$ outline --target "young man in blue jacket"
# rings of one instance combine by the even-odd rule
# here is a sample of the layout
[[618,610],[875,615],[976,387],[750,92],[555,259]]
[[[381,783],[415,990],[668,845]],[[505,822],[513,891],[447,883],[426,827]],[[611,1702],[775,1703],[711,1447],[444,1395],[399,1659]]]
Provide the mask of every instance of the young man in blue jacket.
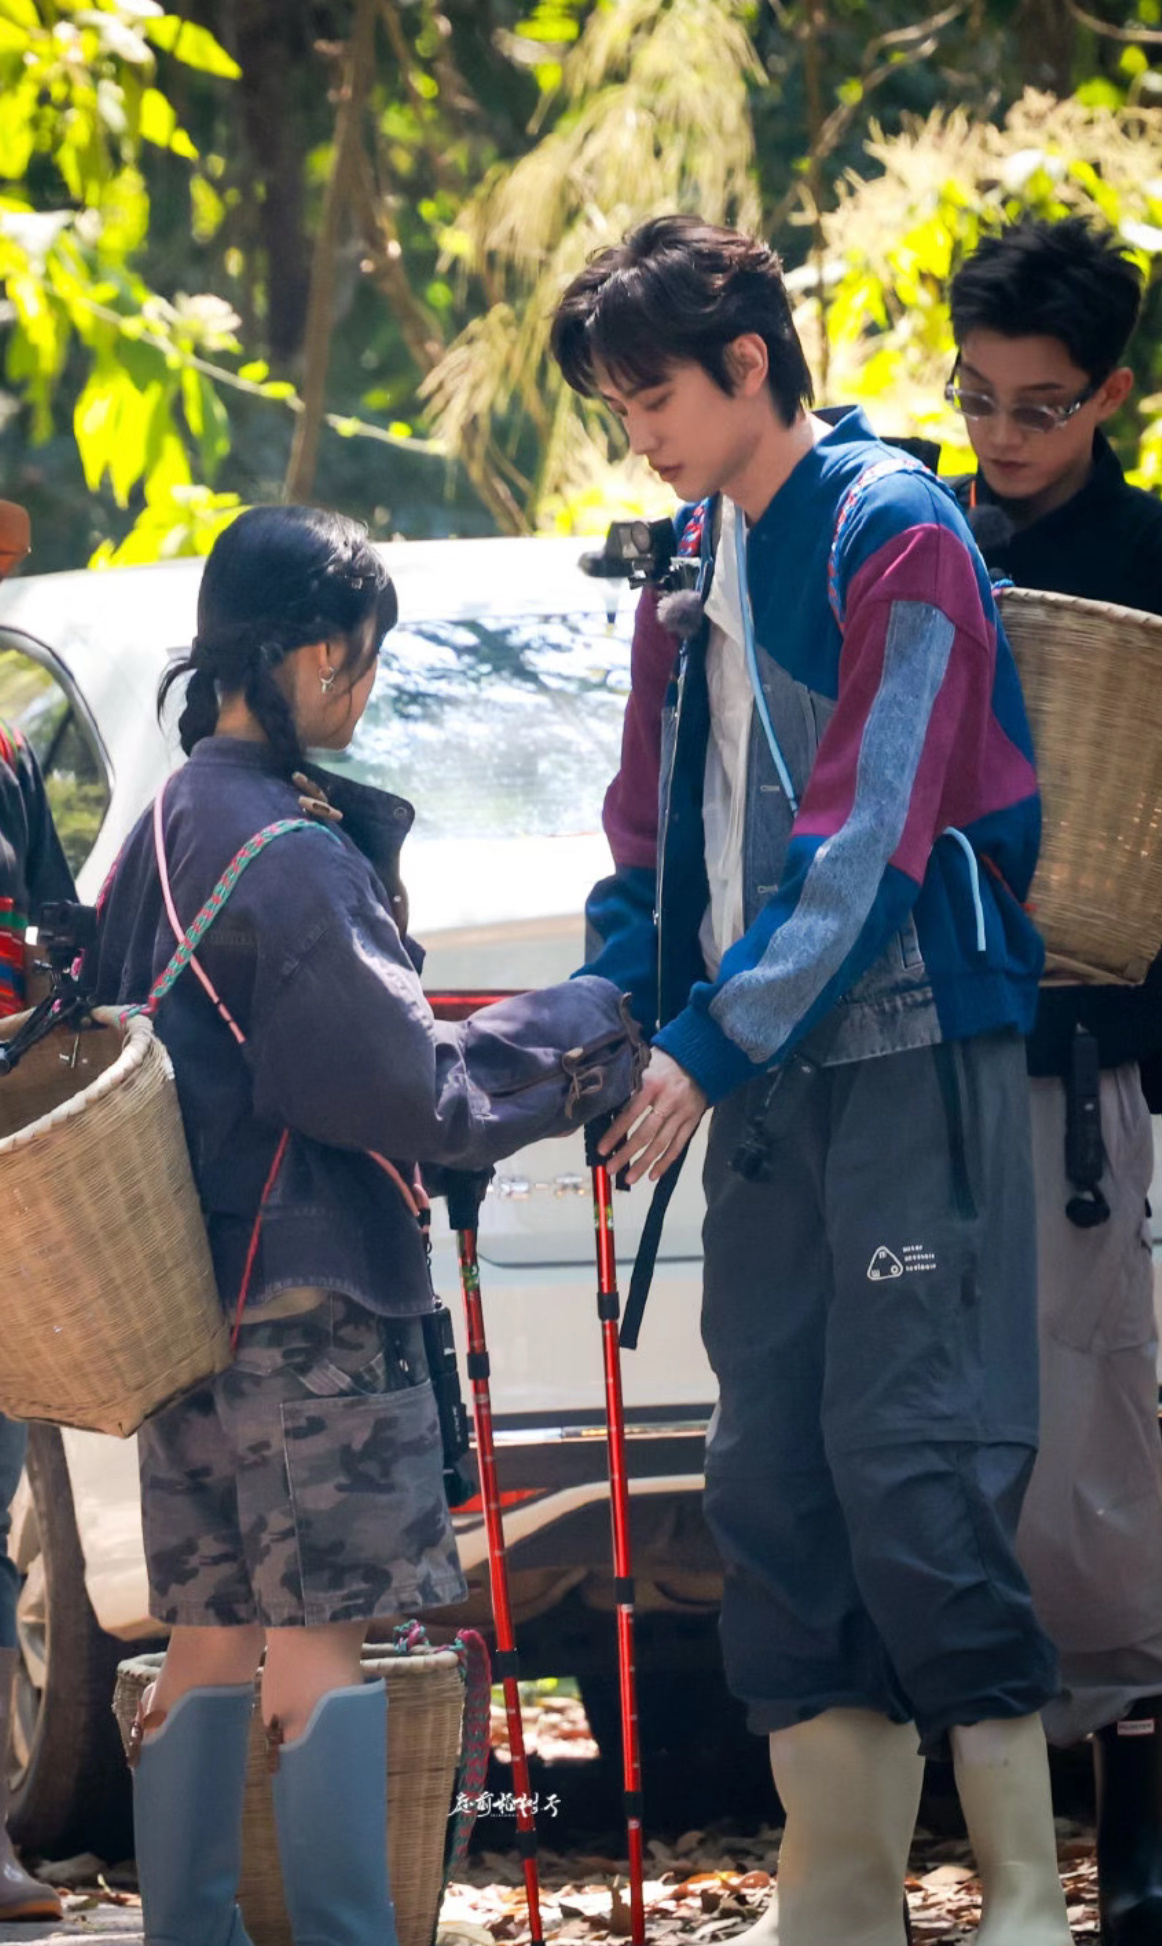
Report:
[[[702,601],[641,599],[621,765],[604,810],[616,871],[590,897],[591,966],[627,987],[654,1046],[644,1082],[605,1140],[611,1162],[634,1180],[668,1170],[710,1106],[703,1331],[721,1394],[708,1439],[706,1510],[726,1568],[721,1626],[727,1678],[764,1734],[787,1819],[778,1875],[781,1946],[897,1946],[904,1938],[902,1888],[926,1751],[949,1748],[984,1890],[983,1946],[1068,1946],[1039,1710],[1057,1688],[1056,1667],[1013,1550],[1016,1522],[1037,1442],[1034,1205],[1022,1036],[1032,1021],[1043,952],[1022,906],[1038,851],[1039,809],[1024,707],[987,578],[952,496],[925,471],[879,444],[859,412],[829,424],[809,410],[812,389],[775,255],[750,238],[676,215],[653,220],[595,258],[566,291],[553,326],[554,353],[573,388],[606,401],[639,451],[685,503],[677,537]],[[766,1181],[731,1166],[741,1148],[770,1159]]]
[[[1064,1689],[1044,1714],[1051,1739],[1067,1743],[1092,1733],[1098,1793],[1097,1861],[1104,1946],[1162,1946],[1162,1445],[1159,1430],[1149,1191],[1154,1165],[1150,1112],[1162,1106],[1162,969],[1159,959],[1142,986],[1044,985],[1028,1050],[1038,1214],[1042,1403],[1040,1452],[1023,1510],[1018,1546],[1038,1611],[1060,1654]],[[1134,381],[1124,356],[1141,304],[1141,275],[1112,232],[1073,219],[1021,222],[984,242],[953,279],[950,302],[958,357],[947,395],[963,414],[980,469],[956,487],[990,565],[1023,586],[1162,613],[1162,501],[1127,484],[1101,426],[1127,400]],[[1092,1188],[1070,1181],[1065,1144],[1069,1098],[1092,1088],[1097,1066],[1104,1168]]]
[[[19,733],[0,720],[0,1018],[20,1011],[24,1004],[24,952],[26,927],[46,901],[74,898],[72,879],[57,838],[35,756]],[[17,1571],[7,1552],[11,1504],[24,1467],[25,1427],[0,1415],[0,1920],[61,1917],[61,1903],[51,1888],[32,1879],[18,1862],[7,1835],[7,1756],[12,1694],[18,1658],[16,1628]],[[28,549],[28,519],[22,508],[0,501],[0,578],[22,559]]]

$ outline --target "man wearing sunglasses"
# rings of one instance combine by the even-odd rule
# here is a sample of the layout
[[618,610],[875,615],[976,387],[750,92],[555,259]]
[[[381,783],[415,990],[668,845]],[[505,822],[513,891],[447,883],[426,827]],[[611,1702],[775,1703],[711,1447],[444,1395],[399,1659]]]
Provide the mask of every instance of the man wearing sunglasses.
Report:
[[[1162,1474],[1148,1193],[1154,1166],[1149,1109],[1162,1110],[1162,959],[1141,987],[1044,987],[1028,1052],[1037,1186],[1042,1387],[1040,1450],[1019,1528],[1019,1549],[1040,1615],[1062,1655],[1063,1693],[1044,1713],[1050,1738],[1065,1743],[1093,1733],[1098,1793],[1098,1858],[1103,1946],[1162,1942]],[[1123,358],[1141,305],[1141,277],[1112,233],[1074,219],[1023,222],[982,243],[950,287],[956,365],[945,396],[962,414],[980,469],[957,488],[989,565],[1024,586],[1162,613],[1162,501],[1128,484],[1101,427],[1128,399],[1134,379]],[[1066,1173],[1065,1126],[1070,1093],[1075,1110],[1099,1101],[1105,1166],[1097,1185],[1081,1195]]]

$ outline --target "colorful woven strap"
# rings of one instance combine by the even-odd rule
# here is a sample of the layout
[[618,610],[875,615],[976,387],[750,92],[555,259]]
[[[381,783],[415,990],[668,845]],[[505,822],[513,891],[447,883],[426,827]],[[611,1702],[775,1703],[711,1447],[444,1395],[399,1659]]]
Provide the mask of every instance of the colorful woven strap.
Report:
[[338,842],[337,834],[328,827],[308,818],[280,820],[264,828],[240,848],[214,887],[205,903],[186,932],[163,972],[154,984],[144,1005],[128,1011],[153,1013],[189,964],[195,949],[210,926],[223,909],[245,870],[272,840],[296,830],[308,830],[319,833]]
[[475,1630],[465,1628],[458,1633],[454,1645],[465,1685],[461,1758],[450,1844],[446,1853],[445,1884],[464,1866],[487,1772],[490,1752],[491,1713],[491,1667],[487,1646],[482,1636]]
[[19,733],[0,718],[0,761],[10,765],[14,765],[22,740]]
[[686,558],[695,557],[701,554],[703,550],[705,529],[713,506],[713,498],[707,498],[695,504],[678,543],[678,554]]
[[[491,1723],[491,1665],[486,1642],[475,1629],[460,1630],[451,1646],[459,1664],[461,1678],[465,1688],[460,1762],[457,1775],[455,1808],[451,1818],[451,1832],[445,1855],[444,1887],[464,1865],[489,1762]],[[394,1633],[394,1648],[399,1655],[430,1646],[426,1631],[418,1620],[397,1624]]]
[[842,631],[844,617],[839,596],[839,557],[844,534],[860,502],[870,487],[882,478],[901,472],[931,472],[922,462],[902,452],[884,455],[862,470],[848,489],[840,505],[828,560],[828,599],[837,624]]

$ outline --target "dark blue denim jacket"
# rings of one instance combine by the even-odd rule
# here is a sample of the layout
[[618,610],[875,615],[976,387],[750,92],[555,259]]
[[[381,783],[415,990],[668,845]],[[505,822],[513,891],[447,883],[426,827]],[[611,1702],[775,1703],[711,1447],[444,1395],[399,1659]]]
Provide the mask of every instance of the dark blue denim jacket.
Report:
[[[527,1142],[561,1133],[623,1100],[632,1085],[636,1051],[621,1019],[619,993],[605,980],[574,981],[483,1010],[465,1023],[436,1022],[421,989],[415,959],[396,929],[388,899],[413,811],[402,799],[318,772],[344,824],[296,831],[276,839],[249,865],[198,948],[198,958],[247,1039],[239,1046],[189,969],[160,1003],[155,1026],[170,1052],[223,1303],[233,1309],[263,1187],[284,1127],[292,1136],[261,1225],[250,1303],[302,1284],[338,1289],[383,1314],[410,1315],[431,1307],[423,1238],[396,1185],[371,1157],[378,1152],[410,1177],[417,1162],[480,1170]],[[276,769],[266,746],[217,736],[201,742],[165,788],[165,852],[177,914],[187,929],[239,848],[270,823],[299,815],[298,792]],[[151,814],[145,814],[126,843],[104,905],[95,963],[95,998],[116,1004],[141,1002],[175,950],[155,862]],[[584,1047],[597,1049],[580,1067],[591,1091],[578,1101],[577,1064],[565,1052]]]

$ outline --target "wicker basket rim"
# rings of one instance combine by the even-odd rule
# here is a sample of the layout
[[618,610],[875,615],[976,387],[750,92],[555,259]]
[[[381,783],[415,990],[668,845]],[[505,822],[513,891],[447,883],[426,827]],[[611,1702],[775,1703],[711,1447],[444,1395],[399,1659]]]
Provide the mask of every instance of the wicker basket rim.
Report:
[[[389,1643],[368,1643],[363,1646],[362,1665],[384,1664],[408,1670],[460,1668],[460,1658],[456,1650],[448,1645],[419,1644],[413,1647],[398,1648]],[[156,1676],[164,1659],[164,1651],[156,1651],[121,1659],[117,1666],[118,1676],[135,1677],[142,1675]]]
[[1162,635],[1162,617],[1124,605],[1020,586],[999,586],[993,590],[998,602],[1006,606],[1013,605],[1038,606],[1077,613],[1083,616],[1099,616],[1112,622],[1137,625]]
[[54,1109],[6,1137],[0,1139],[0,1158],[78,1117],[124,1083],[145,1062],[151,1043],[162,1046],[155,1038],[150,1020],[142,1014],[125,1015],[119,1008],[99,1007],[92,1010],[91,1016],[100,1026],[118,1028],[123,1032],[123,1044],[117,1059],[88,1085]]

